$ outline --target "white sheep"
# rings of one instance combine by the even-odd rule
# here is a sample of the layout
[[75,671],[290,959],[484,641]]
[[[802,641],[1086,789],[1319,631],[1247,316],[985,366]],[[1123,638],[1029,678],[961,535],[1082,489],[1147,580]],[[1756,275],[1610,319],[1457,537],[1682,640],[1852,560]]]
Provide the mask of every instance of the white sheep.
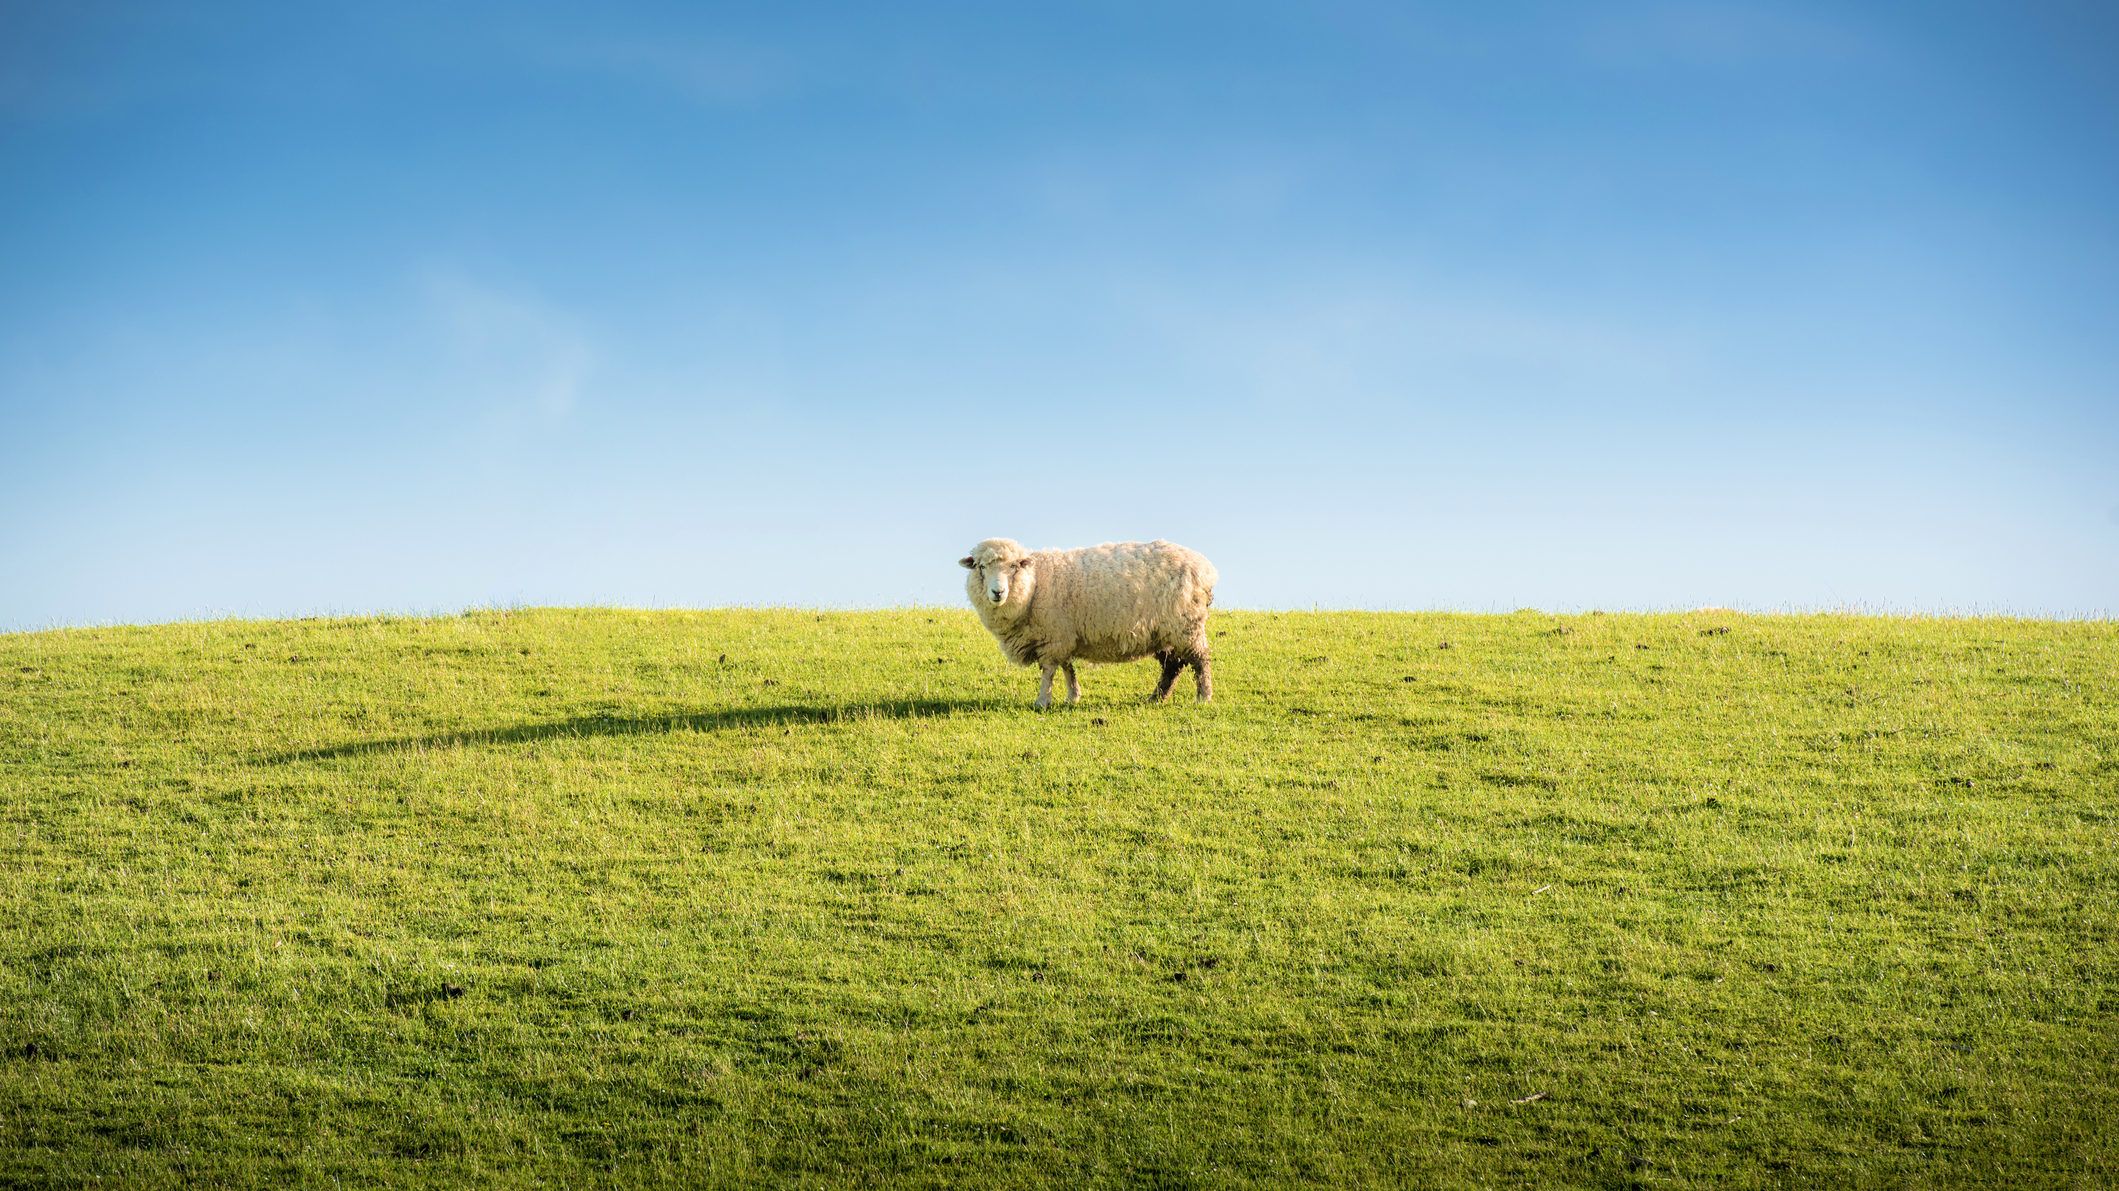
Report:
[[1153,698],[1164,701],[1185,665],[1194,667],[1199,702],[1211,698],[1210,653],[1206,621],[1218,573],[1206,557],[1168,541],[1114,543],[1068,550],[1028,551],[1011,539],[995,538],[982,541],[959,563],[969,571],[965,589],[980,618],[1012,663],[1041,666],[1042,678],[1036,706],[1049,708],[1055,669],[1065,672],[1069,704],[1080,699],[1074,662],[1126,662],[1154,655],[1163,666]]

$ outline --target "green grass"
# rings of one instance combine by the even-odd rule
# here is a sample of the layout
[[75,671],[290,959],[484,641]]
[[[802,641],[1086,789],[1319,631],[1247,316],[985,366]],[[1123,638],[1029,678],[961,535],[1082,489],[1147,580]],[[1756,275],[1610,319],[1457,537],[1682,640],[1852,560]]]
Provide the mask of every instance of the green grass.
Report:
[[1008,668],[967,611],[646,613],[565,610],[267,623],[224,622],[0,636],[0,1184],[516,1183],[1130,1185],[2108,1185],[2119,1172],[2119,630],[2112,623],[1685,615],[1216,614],[1217,703],[1146,705],[1153,665],[1085,669],[1082,706],[1034,713],[1035,672]]

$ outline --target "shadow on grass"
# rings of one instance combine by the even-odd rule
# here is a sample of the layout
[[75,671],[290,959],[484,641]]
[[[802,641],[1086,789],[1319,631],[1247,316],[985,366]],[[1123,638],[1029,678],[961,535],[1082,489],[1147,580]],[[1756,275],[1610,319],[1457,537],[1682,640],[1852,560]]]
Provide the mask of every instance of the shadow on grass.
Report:
[[347,758],[394,752],[469,746],[523,744],[558,738],[665,734],[675,732],[703,732],[777,725],[793,726],[879,719],[923,719],[1015,709],[1020,705],[995,700],[896,700],[824,706],[794,704],[735,708],[700,713],[627,717],[608,714],[506,726],[354,742],[256,757],[256,763],[279,764]]

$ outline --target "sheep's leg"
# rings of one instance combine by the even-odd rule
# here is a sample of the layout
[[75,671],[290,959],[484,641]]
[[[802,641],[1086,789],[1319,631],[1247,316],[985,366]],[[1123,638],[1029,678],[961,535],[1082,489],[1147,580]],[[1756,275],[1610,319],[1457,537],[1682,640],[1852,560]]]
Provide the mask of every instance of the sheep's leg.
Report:
[[1191,662],[1195,672],[1197,701],[1203,703],[1209,701],[1212,695],[1211,663],[1208,651],[1202,645],[1192,657]]
[[1162,650],[1155,655],[1162,665],[1160,681],[1153,695],[1153,700],[1157,702],[1165,701],[1170,693],[1175,681],[1185,664],[1182,658],[1173,650]]
[[1057,669],[1057,663],[1047,662],[1041,665],[1042,674],[1040,687],[1035,706],[1040,709],[1048,708],[1051,703],[1051,690],[1055,673]]
[[1061,663],[1066,683],[1067,703],[1071,705],[1077,703],[1080,697],[1080,690],[1074,665],[1071,660]]

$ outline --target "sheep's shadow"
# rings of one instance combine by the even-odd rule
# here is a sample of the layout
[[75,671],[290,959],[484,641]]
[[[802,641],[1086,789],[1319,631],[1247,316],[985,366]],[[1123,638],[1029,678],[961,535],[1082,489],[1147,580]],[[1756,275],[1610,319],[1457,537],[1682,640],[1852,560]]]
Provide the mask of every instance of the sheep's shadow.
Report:
[[706,732],[766,726],[812,725],[872,719],[923,719],[1015,709],[1019,705],[993,700],[909,699],[826,705],[792,704],[730,708],[699,713],[623,716],[606,714],[504,726],[360,741],[256,757],[254,762],[274,765],[466,746],[523,744],[564,737],[655,735],[677,732]]

